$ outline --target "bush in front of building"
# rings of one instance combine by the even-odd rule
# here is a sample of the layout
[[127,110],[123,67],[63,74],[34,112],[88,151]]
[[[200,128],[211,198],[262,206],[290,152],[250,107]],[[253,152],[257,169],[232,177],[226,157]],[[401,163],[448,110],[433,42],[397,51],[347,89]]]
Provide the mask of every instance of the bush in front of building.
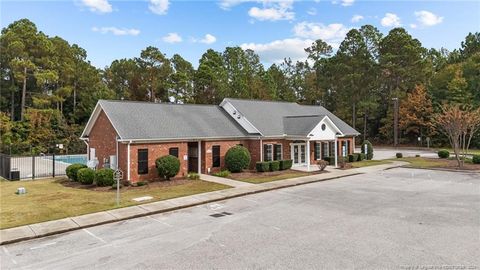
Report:
[[[365,154],[367,160],[371,160],[373,157],[373,145],[367,140],[366,140],[362,143],[361,147],[361,151],[364,155]],[[365,143],[367,146],[367,153],[365,153]]]
[[180,169],[180,161],[174,156],[170,155],[166,155],[157,159],[155,162],[156,166],[159,176],[167,180],[177,175]]
[[327,167],[328,163],[327,161],[323,160],[318,160],[317,163],[319,170],[322,171]]
[[225,164],[227,169],[231,172],[241,172],[243,169],[248,167],[250,163],[251,157],[249,152],[247,148],[246,148],[242,146],[239,145],[232,147],[226,152],[225,159]]
[[213,173],[214,176],[221,177],[228,177],[231,173],[230,171],[226,170],[222,170],[222,171],[215,173]]
[[93,184],[95,176],[95,171],[89,168],[82,168],[78,170],[77,175],[78,180],[81,184],[85,185],[89,185]]
[[334,156],[333,158],[328,156],[325,157],[323,157],[323,160],[327,162],[329,166],[331,163],[332,165],[332,159],[334,163]]
[[200,179],[200,175],[199,174],[194,172],[190,172],[189,174],[188,172],[187,179],[192,180],[198,180]]
[[473,155],[472,162],[475,164],[480,164],[480,155]]
[[66,168],[66,174],[69,179],[74,181],[78,181],[77,174],[79,169],[87,168],[87,166],[83,164],[77,163],[70,165]]
[[437,154],[438,154],[439,158],[441,158],[445,159],[449,157],[450,156],[450,152],[448,150],[444,149],[440,150],[439,150]]
[[349,163],[354,162],[356,161],[354,154],[353,156],[353,154],[349,154],[348,157],[348,162],[351,162]]
[[278,161],[270,161],[269,168],[270,171],[278,171],[280,167],[280,162]]
[[366,159],[366,155],[364,153],[360,153],[359,156],[359,161],[362,161]]
[[400,153],[396,153],[396,158],[403,158],[403,154],[399,152]]
[[256,162],[256,168],[257,172],[266,172],[270,170],[270,166],[269,162]]
[[353,157],[354,161],[354,162],[361,161],[360,158],[360,154],[359,153],[355,153],[353,154],[354,158]]
[[287,160],[280,160],[279,163],[280,170],[287,170],[291,168],[293,163],[293,160],[289,159]]
[[95,172],[95,182],[97,186],[112,186],[114,183],[115,182],[113,177],[114,173],[114,170],[109,168],[103,168],[96,171]]

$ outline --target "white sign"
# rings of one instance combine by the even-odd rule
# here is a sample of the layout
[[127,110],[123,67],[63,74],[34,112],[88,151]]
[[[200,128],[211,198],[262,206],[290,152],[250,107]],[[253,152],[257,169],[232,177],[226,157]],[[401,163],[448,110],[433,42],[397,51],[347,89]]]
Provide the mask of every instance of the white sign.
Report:
[[368,147],[366,143],[364,146],[364,152],[366,156],[368,153]]
[[186,160],[184,161],[188,160],[188,155],[183,155],[183,160]]

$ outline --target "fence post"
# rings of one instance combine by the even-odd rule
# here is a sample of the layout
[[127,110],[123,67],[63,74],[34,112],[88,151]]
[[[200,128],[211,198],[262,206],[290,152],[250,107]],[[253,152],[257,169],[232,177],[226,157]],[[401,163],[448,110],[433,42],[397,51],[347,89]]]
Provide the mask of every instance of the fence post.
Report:
[[52,175],[54,179],[55,177],[55,154],[54,151],[52,157],[53,161],[52,165],[53,165],[52,171]]
[[36,179],[35,178],[35,155],[32,155],[32,180]]

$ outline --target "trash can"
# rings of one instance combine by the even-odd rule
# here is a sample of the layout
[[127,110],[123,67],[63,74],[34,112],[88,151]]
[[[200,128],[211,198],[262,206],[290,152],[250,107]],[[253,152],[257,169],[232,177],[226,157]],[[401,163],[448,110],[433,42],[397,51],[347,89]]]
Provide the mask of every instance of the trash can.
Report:
[[20,180],[20,171],[18,170],[11,170],[10,172],[10,176],[9,180],[12,181],[16,181]]

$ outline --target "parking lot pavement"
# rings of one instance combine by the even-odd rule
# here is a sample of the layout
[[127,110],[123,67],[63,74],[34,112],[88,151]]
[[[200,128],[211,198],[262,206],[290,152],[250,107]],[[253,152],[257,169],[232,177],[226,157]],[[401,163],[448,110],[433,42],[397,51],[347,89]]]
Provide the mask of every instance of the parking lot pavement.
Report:
[[398,168],[385,171],[353,176],[247,196],[166,213],[98,226],[59,235],[4,246],[0,249],[1,269],[23,269],[89,269],[93,268],[108,269],[209,269],[213,268],[232,269],[247,268],[304,269],[308,268],[365,269],[391,268],[404,269],[423,269],[417,267],[480,267],[478,252],[480,248],[480,176],[476,174]]
[[[437,153],[433,150],[422,150],[410,149],[400,148],[396,149],[394,148],[390,148],[374,147],[374,154],[373,159],[376,160],[391,159],[396,158],[396,153],[402,153],[404,158],[405,157],[415,157],[416,155],[420,155],[421,157],[432,158],[438,158],[438,157]],[[355,152],[361,152],[360,148],[357,148]]]

